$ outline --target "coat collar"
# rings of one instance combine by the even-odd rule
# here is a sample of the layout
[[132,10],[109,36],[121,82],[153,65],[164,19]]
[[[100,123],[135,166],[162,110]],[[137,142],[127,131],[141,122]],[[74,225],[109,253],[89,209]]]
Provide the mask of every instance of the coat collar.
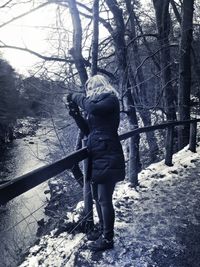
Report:
[[112,94],[110,93],[103,93],[99,95],[96,95],[89,97],[90,100],[96,103],[110,96]]

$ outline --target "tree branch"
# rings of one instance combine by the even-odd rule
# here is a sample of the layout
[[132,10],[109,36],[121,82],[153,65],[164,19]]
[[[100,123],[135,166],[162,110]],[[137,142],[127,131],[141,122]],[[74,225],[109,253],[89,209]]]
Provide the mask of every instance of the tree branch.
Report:
[[[79,2],[77,2],[77,6],[79,6],[84,9],[91,14],[82,13],[84,12],[80,11],[79,10],[80,15],[81,15],[87,18],[92,19],[92,8],[90,8],[84,4]],[[112,28],[111,24],[101,17],[99,15],[99,22],[107,29],[109,33],[112,33],[113,32],[113,28]],[[57,2],[57,4],[67,7],[69,7],[69,4],[68,6],[67,2],[62,3],[62,0],[61,2]]]
[[136,41],[136,40],[140,38],[147,37],[148,36],[149,37],[153,37],[158,38],[158,35],[156,34],[141,34],[143,35],[139,35],[129,41],[128,45],[127,43],[127,48]]
[[9,3],[13,1],[14,0],[10,0],[8,1],[4,4],[1,6],[0,7],[1,8],[2,8],[6,7]]
[[[108,71],[105,69],[103,69],[99,67],[97,67],[97,72],[101,73],[106,75],[114,81],[115,79],[116,81],[116,76],[112,73]],[[85,66],[90,67],[91,67],[91,63],[89,61],[85,60],[84,61]]]
[[110,58],[116,55],[114,54],[116,53],[113,53],[106,56],[100,57],[99,58],[98,60],[100,61],[101,60],[105,60]]
[[173,10],[178,22],[179,22],[180,25],[181,23],[181,16],[177,8],[176,4],[174,0],[170,0],[170,2],[172,6]]
[[[145,35],[144,34],[141,24],[140,26],[140,23],[136,15],[135,16],[135,12],[134,11],[134,16],[138,27],[141,34],[141,35]],[[146,47],[149,53],[149,55],[152,54],[152,51],[148,42],[147,41],[145,36],[143,37],[144,43],[144,44]],[[152,60],[157,68],[159,71],[160,69],[159,60],[155,57],[153,57]]]
[[0,25],[0,29],[1,28],[9,24],[14,21],[23,17],[33,12],[34,12],[39,9],[44,7],[45,6],[49,4],[54,3],[53,1],[48,1],[50,2],[47,2],[38,6],[38,7],[31,9],[31,10],[21,14],[21,15],[18,16],[13,18],[6,22]]
[[[106,20],[99,16],[99,21],[110,33],[113,32],[113,29],[109,22],[106,21]],[[77,5],[85,9],[92,14],[92,9],[83,4],[84,3],[77,2]],[[87,16],[91,18],[93,17],[91,15],[87,15],[80,12],[80,14]]]
[[171,45],[164,46],[159,49],[151,55],[146,57],[137,68],[136,72],[134,76],[134,78],[135,80],[138,74],[138,71],[148,59],[154,56],[161,51],[161,50],[166,49],[170,47],[178,47],[178,44],[169,44]]
[[101,73],[106,75],[114,81],[115,79],[116,81],[116,76],[112,73],[106,70],[99,67],[97,67],[97,71]]
[[56,61],[70,63],[74,63],[74,60],[70,59],[62,58],[51,56],[44,56],[34,51],[27,48],[25,48],[14,46],[3,44],[4,45],[0,45],[0,50],[2,47],[2,49],[6,48],[10,49],[14,49],[22,51],[27,52],[36,56],[44,60],[51,61]]

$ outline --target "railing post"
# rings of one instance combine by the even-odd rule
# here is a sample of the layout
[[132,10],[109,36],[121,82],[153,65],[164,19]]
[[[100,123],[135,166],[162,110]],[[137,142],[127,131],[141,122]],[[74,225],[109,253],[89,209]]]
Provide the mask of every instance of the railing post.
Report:
[[174,130],[174,126],[168,126],[167,128],[166,141],[166,145],[165,143],[166,149],[165,164],[168,166],[173,166],[172,162],[173,150],[173,142]]
[[191,123],[190,126],[190,130],[189,145],[189,150],[193,151],[191,152],[196,152],[196,143],[197,127],[197,121],[195,121]]
[[[88,158],[83,161],[83,177],[84,175],[83,184],[83,190],[84,208],[84,217],[85,221],[92,221],[93,223],[93,201],[90,182],[88,179],[87,175],[89,160]],[[85,147],[87,142],[87,139],[85,138],[83,138],[82,142],[82,146]]]
[[130,138],[129,151],[129,161],[128,174],[129,180],[132,186],[135,187],[139,185],[138,179],[139,163],[139,146],[138,148],[139,141],[138,143],[139,134],[137,134]]

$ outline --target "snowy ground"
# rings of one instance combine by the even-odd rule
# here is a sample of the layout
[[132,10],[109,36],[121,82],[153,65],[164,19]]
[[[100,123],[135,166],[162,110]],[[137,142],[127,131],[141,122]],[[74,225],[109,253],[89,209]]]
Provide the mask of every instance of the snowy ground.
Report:
[[[150,165],[147,169],[142,171],[139,176],[140,187],[135,190],[126,182],[118,183],[114,195],[114,200],[116,213],[115,234],[115,245],[114,249],[104,252],[92,253],[87,249],[85,245],[87,241],[83,233],[78,233],[74,234],[65,232],[57,235],[56,230],[51,233],[51,235],[42,237],[39,244],[31,248],[26,259],[20,266],[23,267],[62,267],[67,266],[90,267],[94,266],[99,267],[107,267],[111,266],[124,267],[200,267],[200,209],[199,205],[200,195],[200,146],[197,146],[197,153],[190,152],[186,148],[173,156],[174,167],[169,167],[165,166],[163,161],[155,164]],[[81,202],[74,214],[66,214],[66,221],[76,221],[78,216],[78,211],[81,210]]]

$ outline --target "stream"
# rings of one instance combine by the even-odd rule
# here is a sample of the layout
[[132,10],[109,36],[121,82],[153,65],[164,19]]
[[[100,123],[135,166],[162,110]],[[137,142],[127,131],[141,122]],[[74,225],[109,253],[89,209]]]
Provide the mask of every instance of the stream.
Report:
[[[0,262],[0,267],[16,267],[23,253],[26,252],[27,248],[36,242],[37,238],[36,234],[38,227],[38,222],[48,219],[44,213],[44,209],[47,204],[47,199],[49,199],[49,194],[44,192],[48,192],[48,183],[44,182],[33,189],[16,198],[0,208],[0,249],[1,253]],[[39,124],[39,126],[34,135],[21,138],[15,140],[7,146],[6,151],[1,155],[0,162],[1,180],[12,179],[22,175],[55,160],[55,153],[59,158],[62,156],[58,148],[59,147],[57,135],[53,129],[51,122],[47,120]]]

